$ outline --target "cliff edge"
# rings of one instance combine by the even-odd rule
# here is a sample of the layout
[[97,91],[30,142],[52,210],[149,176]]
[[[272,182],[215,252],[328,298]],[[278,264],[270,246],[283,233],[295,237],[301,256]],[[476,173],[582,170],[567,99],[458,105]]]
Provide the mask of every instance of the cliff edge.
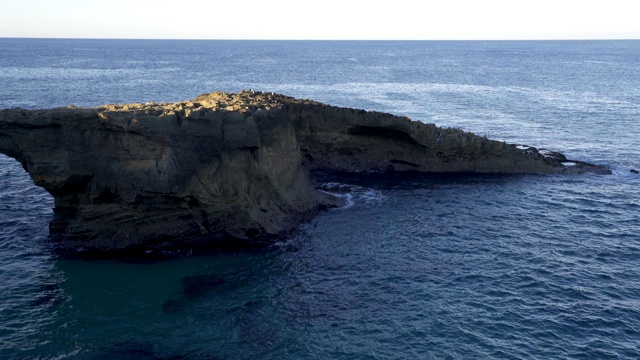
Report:
[[550,174],[555,173],[610,172],[606,168],[576,161],[571,162],[558,153],[494,141],[455,129],[445,129],[389,114],[337,107],[276,94],[249,91],[237,93],[210,93],[186,102],[110,105],[89,109],[71,107],[41,110],[8,109],[0,111],[0,152],[18,160],[36,184],[51,193],[55,200],[54,217],[50,225],[51,235],[72,249],[114,250],[148,246],[180,246],[184,244],[206,244],[221,239],[240,241],[283,235],[315,215],[319,209],[336,205],[336,199],[313,188],[308,172],[319,170],[356,172],[377,171],[512,173]]

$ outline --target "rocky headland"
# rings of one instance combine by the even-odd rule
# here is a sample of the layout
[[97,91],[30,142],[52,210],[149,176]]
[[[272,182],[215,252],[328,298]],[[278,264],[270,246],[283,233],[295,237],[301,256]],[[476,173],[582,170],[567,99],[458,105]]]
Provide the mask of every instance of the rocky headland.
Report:
[[458,129],[442,128],[385,113],[337,107],[271,93],[245,91],[238,93],[210,93],[186,102],[109,105],[88,109],[72,107],[38,110],[8,109],[0,111],[0,152],[18,160],[36,184],[49,192],[55,199],[54,216],[50,224],[51,237],[72,250],[123,250],[207,245],[218,242],[243,242],[282,236],[311,218],[321,209],[339,205],[338,199],[316,189],[309,175],[315,171],[358,172],[388,172],[459,173],[540,174],[611,173],[607,168],[569,159],[556,152],[490,140]]

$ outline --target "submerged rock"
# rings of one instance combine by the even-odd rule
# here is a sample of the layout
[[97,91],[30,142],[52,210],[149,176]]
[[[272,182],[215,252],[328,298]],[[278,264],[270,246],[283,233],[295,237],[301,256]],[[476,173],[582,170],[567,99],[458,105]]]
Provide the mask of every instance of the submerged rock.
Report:
[[445,129],[389,114],[331,106],[276,94],[249,91],[238,93],[210,93],[187,102],[110,105],[89,109],[72,107],[41,110],[8,109],[0,112],[0,152],[17,159],[36,183],[55,197],[54,217],[50,225],[51,235],[72,249],[118,250],[141,246],[174,247],[198,244],[204,245],[221,240],[236,242],[282,236],[315,215],[319,209],[337,205],[339,200],[314,189],[308,172],[320,170],[356,172],[385,171],[510,173],[550,174],[555,173],[610,172],[606,168],[568,159],[560,154],[494,141],[456,129]]

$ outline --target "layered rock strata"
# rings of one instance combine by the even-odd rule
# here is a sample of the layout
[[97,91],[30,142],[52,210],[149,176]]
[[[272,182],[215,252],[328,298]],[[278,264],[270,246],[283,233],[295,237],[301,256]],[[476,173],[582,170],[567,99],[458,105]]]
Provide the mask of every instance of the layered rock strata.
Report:
[[335,205],[335,199],[313,188],[308,171],[324,170],[354,172],[387,171],[509,173],[532,173],[539,174],[592,172],[607,173],[609,169],[567,159],[561,154],[494,141],[455,129],[445,129],[389,114],[331,106],[275,94],[249,91],[238,93],[212,93],[184,102],[110,105],[89,109],[72,107],[43,110],[8,109],[0,112],[0,152],[18,160],[36,184],[51,193],[55,200],[54,217],[50,226],[51,234],[70,247],[103,250],[123,249],[135,246],[205,243],[221,239],[249,240],[285,234],[316,214],[319,208]]

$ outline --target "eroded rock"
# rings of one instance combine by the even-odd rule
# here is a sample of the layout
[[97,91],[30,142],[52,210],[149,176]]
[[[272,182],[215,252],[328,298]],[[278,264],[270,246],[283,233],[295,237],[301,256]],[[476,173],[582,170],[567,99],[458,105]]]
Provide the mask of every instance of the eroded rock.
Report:
[[285,234],[316,214],[318,209],[337,204],[336,199],[313,188],[308,171],[325,170],[354,172],[383,171],[514,173],[550,174],[554,173],[609,172],[606,168],[567,159],[561,154],[489,140],[457,129],[445,129],[389,114],[331,106],[276,94],[249,91],[238,93],[215,93],[202,95],[193,100],[171,104],[161,103],[110,105],[89,109],[71,107],[42,110],[11,109],[0,112],[0,152],[17,159],[36,183],[55,197],[54,217],[50,226],[51,234],[71,248],[107,250],[154,245],[159,247],[203,244],[222,239],[235,241],[267,238]]

